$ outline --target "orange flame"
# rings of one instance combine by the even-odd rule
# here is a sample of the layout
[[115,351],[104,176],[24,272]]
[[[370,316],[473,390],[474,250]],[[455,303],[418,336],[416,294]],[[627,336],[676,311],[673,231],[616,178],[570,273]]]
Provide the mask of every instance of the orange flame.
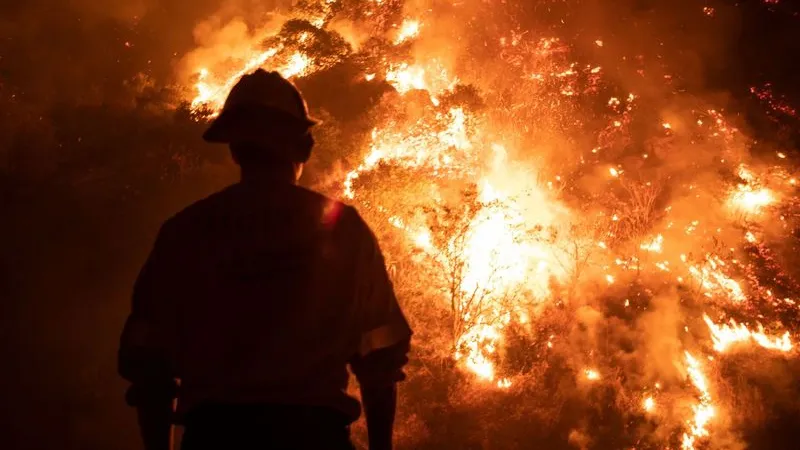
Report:
[[688,421],[690,427],[689,431],[683,434],[682,443],[682,449],[687,450],[695,449],[695,444],[698,439],[709,436],[707,425],[715,415],[715,409],[711,402],[711,397],[709,393],[707,380],[701,369],[701,365],[690,353],[686,352],[685,357],[687,364],[687,370],[690,381],[700,393],[698,403],[692,407],[694,414],[692,419]]
[[714,349],[719,352],[724,352],[736,343],[749,342],[754,342],[764,348],[784,352],[789,352],[794,348],[788,331],[780,336],[769,336],[764,333],[764,328],[761,324],[757,324],[758,331],[753,331],[743,324],[739,324],[731,318],[729,324],[717,325],[706,315],[704,315],[704,320],[711,331]]

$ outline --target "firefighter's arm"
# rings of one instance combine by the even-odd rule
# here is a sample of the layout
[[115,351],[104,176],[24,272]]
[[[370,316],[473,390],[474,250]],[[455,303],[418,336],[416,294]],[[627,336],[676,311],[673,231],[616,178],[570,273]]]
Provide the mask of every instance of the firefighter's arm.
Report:
[[366,388],[362,385],[361,392],[368,430],[369,450],[392,450],[393,429],[396,407],[396,384],[392,384],[381,388]]
[[174,401],[176,389],[174,383],[159,385],[133,384],[126,395],[129,404],[136,408],[138,425],[145,450],[172,450],[174,427],[172,421],[174,410]]
[[137,418],[145,450],[166,450],[172,448],[172,419],[174,402],[177,392],[177,385],[170,358],[170,353],[174,305],[170,304],[173,298],[171,274],[169,270],[168,252],[169,238],[165,233],[166,224],[160,232],[155,246],[135,283],[132,302],[132,309],[123,329],[118,356],[118,372],[132,384],[126,394],[126,402],[137,410]]
[[408,361],[407,356],[412,332],[397,301],[392,284],[386,269],[385,260],[374,235],[364,224],[366,239],[362,242],[357,270],[358,283],[357,290],[361,334],[358,353],[351,363],[351,367],[359,382],[367,424],[370,450],[390,450],[392,446],[392,438],[397,398],[397,383],[405,378],[403,368]]
[[350,364],[359,382],[362,402],[367,422],[369,445],[369,450],[390,450],[392,446],[393,425],[395,417],[397,394],[397,382],[402,381],[405,377],[402,370],[407,361],[407,354],[409,347],[409,339],[405,339],[400,342],[389,347],[374,351],[364,356],[357,356]]

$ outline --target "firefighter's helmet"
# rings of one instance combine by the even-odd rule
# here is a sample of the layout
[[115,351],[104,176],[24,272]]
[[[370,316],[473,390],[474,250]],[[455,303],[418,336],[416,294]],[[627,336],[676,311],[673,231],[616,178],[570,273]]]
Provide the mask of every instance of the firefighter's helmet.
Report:
[[274,139],[276,134],[282,135],[293,134],[302,135],[308,133],[309,129],[320,122],[309,116],[307,105],[299,91],[292,83],[276,72],[267,72],[261,68],[250,74],[244,75],[231,90],[219,115],[202,136],[206,141],[214,143],[256,142]]

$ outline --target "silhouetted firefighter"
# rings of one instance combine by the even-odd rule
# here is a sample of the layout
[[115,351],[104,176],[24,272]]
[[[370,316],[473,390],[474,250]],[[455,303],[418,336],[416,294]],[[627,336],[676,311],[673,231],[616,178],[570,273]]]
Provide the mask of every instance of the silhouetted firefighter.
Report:
[[172,447],[172,423],[184,424],[182,449],[353,449],[348,426],[361,414],[359,402],[346,394],[348,363],[359,381],[372,450],[391,449],[397,382],[403,379],[411,331],[396,300],[376,238],[355,209],[295,185],[314,144],[310,129],[316,122],[308,117],[306,105],[296,87],[276,73],[259,70],[242,78],[230,93],[222,111],[203,136],[208,142],[227,143],[242,172],[240,182],[185,209],[164,223],[135,285],[131,312],[122,334],[119,361],[119,373],[132,383],[126,401],[136,407],[145,447],[150,450]]

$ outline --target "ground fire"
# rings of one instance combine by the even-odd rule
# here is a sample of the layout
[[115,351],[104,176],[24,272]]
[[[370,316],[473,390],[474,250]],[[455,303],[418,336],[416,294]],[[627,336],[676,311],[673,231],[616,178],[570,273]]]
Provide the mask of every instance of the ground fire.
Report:
[[[755,157],[751,149],[757,145],[723,107],[675,87],[680,73],[665,74],[643,58],[626,59],[607,71],[613,44],[603,36],[580,36],[573,40],[520,26],[501,8],[475,1],[447,4],[385,0],[318,0],[275,12],[256,24],[233,21],[209,31],[203,44],[185,58],[188,98],[199,121],[215,115],[238,77],[259,67],[276,70],[303,86],[347,65],[350,84],[381,93],[372,111],[355,126],[328,120],[319,128],[327,135],[357,143],[354,153],[318,188],[358,207],[378,233],[399,293],[418,334],[410,378],[436,377],[447,371],[470,405],[516,398],[544,399],[548,369],[558,372],[588,405],[603,402],[630,424],[615,448],[733,448],[740,423],[724,368],[726,358],[742,354],[769,361],[795,358],[798,286],[782,267],[782,236],[794,228],[796,174],[783,148]],[[597,448],[595,431],[587,420],[574,419],[569,444],[582,448]],[[780,113],[796,113],[773,97],[768,86],[753,87],[753,94]],[[410,406],[399,426],[405,445],[414,448],[414,408]],[[620,66],[639,77],[639,90],[624,90]],[[697,14],[714,21],[715,9],[698,4]],[[552,398],[543,415],[559,409]]]

